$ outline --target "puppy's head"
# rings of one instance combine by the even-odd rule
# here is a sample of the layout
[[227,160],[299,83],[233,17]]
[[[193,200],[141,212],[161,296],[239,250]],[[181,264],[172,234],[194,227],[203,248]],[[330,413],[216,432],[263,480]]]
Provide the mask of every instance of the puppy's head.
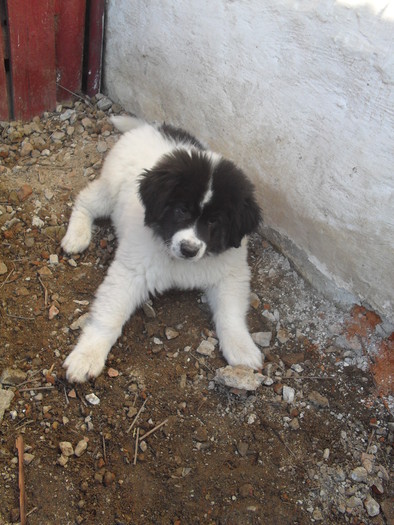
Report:
[[261,219],[260,210],[255,200],[253,186],[241,170],[232,163],[215,154],[197,150],[188,151],[182,148],[166,155],[151,169],[146,171],[141,178],[139,190],[140,196],[145,209],[145,224],[165,241],[173,257],[195,261],[200,259],[205,255],[219,254],[230,248],[238,248],[243,237],[253,232],[257,227]]

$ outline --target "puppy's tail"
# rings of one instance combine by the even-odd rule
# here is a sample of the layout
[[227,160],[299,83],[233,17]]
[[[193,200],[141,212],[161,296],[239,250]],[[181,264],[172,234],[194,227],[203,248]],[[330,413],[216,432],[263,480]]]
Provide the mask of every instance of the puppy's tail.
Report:
[[146,124],[144,120],[129,116],[124,115],[120,116],[111,116],[109,120],[120,132],[124,133],[142,126],[142,125]]

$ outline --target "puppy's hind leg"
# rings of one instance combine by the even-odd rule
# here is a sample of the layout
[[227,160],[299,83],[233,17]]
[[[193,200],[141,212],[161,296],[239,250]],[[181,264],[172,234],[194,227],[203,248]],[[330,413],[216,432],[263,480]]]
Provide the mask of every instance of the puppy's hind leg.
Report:
[[92,224],[95,219],[101,217],[107,217],[111,214],[114,204],[109,188],[104,179],[101,178],[89,184],[86,188],[81,191],[76,200],[70,219],[66,235],[62,240],[61,245],[64,251],[68,253],[79,253],[85,250],[88,246],[91,240]]

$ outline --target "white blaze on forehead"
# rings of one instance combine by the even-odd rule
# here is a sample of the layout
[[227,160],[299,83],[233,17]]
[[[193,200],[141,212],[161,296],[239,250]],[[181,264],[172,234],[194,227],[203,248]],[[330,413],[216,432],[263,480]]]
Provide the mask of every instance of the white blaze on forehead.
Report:
[[209,182],[208,188],[203,197],[200,204],[201,209],[211,200],[213,195],[212,184],[212,177]]

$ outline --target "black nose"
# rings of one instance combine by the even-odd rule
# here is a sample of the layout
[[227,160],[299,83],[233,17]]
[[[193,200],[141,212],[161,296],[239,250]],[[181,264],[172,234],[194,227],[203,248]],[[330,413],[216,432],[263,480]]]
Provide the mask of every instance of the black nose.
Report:
[[191,258],[197,255],[198,251],[199,251],[200,247],[195,245],[196,244],[191,244],[187,242],[183,242],[180,247],[180,250],[182,255],[187,258]]

